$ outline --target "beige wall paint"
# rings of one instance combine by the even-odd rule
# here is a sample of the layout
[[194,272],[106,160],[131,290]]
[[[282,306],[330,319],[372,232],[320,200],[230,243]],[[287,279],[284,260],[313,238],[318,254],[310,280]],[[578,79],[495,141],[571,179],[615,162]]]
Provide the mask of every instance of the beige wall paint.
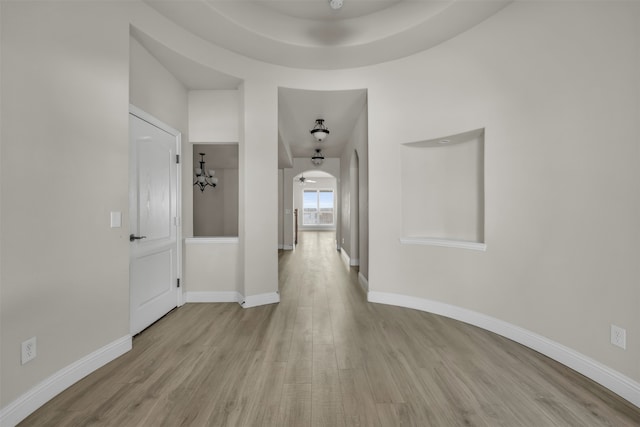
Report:
[[[634,285],[640,278],[640,267],[634,267],[639,250],[633,244],[640,236],[634,221],[640,208],[637,169],[632,163],[636,155],[638,74],[637,41],[639,5],[626,2],[514,3],[464,34],[426,52],[396,61],[359,69],[330,71],[296,70],[256,62],[202,42],[162,20],[145,20],[146,29],[165,44],[211,67],[258,85],[269,93],[280,87],[321,90],[368,89],[369,244],[370,252],[369,285],[373,291],[391,292],[439,301],[487,314],[547,337],[638,380],[640,376],[640,349],[630,344],[625,352],[609,345],[609,325],[614,322],[626,327],[630,341],[640,342],[639,291]],[[488,248],[486,253],[446,248],[401,246],[400,187],[400,145],[485,127],[485,239]],[[262,103],[262,114],[277,116],[275,102]],[[247,115],[258,110],[246,106],[260,99],[247,97],[242,101]],[[270,266],[263,273],[278,275]],[[244,129],[253,127],[245,120]]]
[[185,245],[185,287],[188,292],[237,292],[240,285],[239,270],[240,266],[238,262],[239,254],[239,243],[220,242],[210,241],[205,238],[206,242],[190,242]]
[[135,39],[131,37],[130,56],[130,70],[129,79],[130,103],[148,113],[182,133],[182,152],[181,156],[182,172],[182,218],[183,236],[191,236],[193,232],[192,205],[192,167],[191,150],[188,131],[188,93],[186,88]]
[[424,237],[484,243],[484,135],[469,136],[462,141],[456,141],[454,136],[444,136],[450,143],[442,144],[438,140],[405,144],[401,145],[401,185],[402,237]]
[[291,213],[291,207],[289,206],[285,208],[284,203],[284,170],[279,168],[278,173],[278,248],[283,250],[284,242],[284,226],[285,210],[288,210],[289,216]]
[[198,187],[193,187],[194,207],[194,237],[209,237],[238,236],[238,168],[234,169],[216,169],[215,175],[218,179],[218,184],[215,189],[208,187],[202,192]]
[[[341,191],[343,203],[341,232],[340,242],[345,241],[342,245],[350,257],[357,258],[359,262],[359,273],[368,279],[369,251],[369,231],[368,220],[369,216],[368,195],[369,191],[368,184],[368,133],[367,108],[366,105],[359,117],[341,158]],[[357,157],[357,169],[353,169],[356,164]],[[356,224],[358,228],[357,232],[354,228]],[[357,210],[353,207],[358,203]],[[358,219],[354,218],[357,213]]]
[[[198,144],[194,146],[193,164],[199,166],[200,157],[199,153],[204,153],[205,169],[213,169],[218,180],[216,188],[206,187],[202,192],[198,186],[192,186],[190,190],[193,194],[193,213],[194,237],[207,237],[238,236],[238,198],[239,194],[238,181],[238,144]],[[192,175],[191,181],[195,180]]]
[[182,133],[183,141],[188,141],[188,110],[187,106],[188,94],[187,89],[159,62],[136,40],[132,36],[130,51],[130,72],[129,77],[130,103],[178,130]]
[[[296,70],[255,62],[206,43],[139,3],[2,2],[2,239],[1,246],[2,326],[2,406],[8,403],[42,379],[128,332],[128,269],[126,232],[108,229],[108,211],[127,209],[128,22],[175,50],[214,69],[245,79],[239,102],[241,110],[240,155],[246,173],[240,173],[240,282],[246,295],[277,291],[277,86],[325,91],[368,87],[370,253],[369,288],[430,299],[481,312],[534,332],[583,354],[640,382],[640,272],[639,259],[640,175],[638,160],[640,65],[637,50],[640,27],[640,5],[630,2],[517,2],[463,34],[427,52],[377,66],[335,71]],[[401,230],[398,193],[401,144],[485,127],[486,253],[458,249],[399,245]],[[37,201],[19,186],[28,176],[27,163],[47,172],[47,189]],[[38,335],[38,363],[18,367],[16,356],[21,340]],[[100,191],[87,192],[75,180],[79,172],[92,176],[96,167],[86,159],[101,159]],[[611,322],[627,328],[628,350],[612,347],[608,341]],[[256,204],[273,213],[257,217],[251,213]],[[265,182],[260,188],[249,189],[249,181]]]
[[278,287],[277,242],[277,203],[278,199],[277,180],[277,88],[259,80],[253,80],[243,83],[244,131],[240,139],[240,175],[241,223],[240,227],[241,249],[243,254],[244,276],[243,281],[244,289],[241,293],[244,297],[277,292]]
[[237,90],[190,90],[188,95],[189,111],[189,126],[190,142],[195,143],[224,143],[237,142],[239,138],[239,111],[238,98],[239,94]]
[[[128,241],[128,185],[129,23],[121,8],[105,3],[91,4],[52,2],[2,2],[1,42],[2,46],[2,170],[1,277],[0,339],[2,343],[0,370],[0,406],[4,407],[52,374],[100,348],[129,334]],[[31,336],[37,337],[37,358],[25,365],[20,365],[20,343]],[[123,227],[110,229],[110,211],[122,211]]]
[[[640,287],[639,254],[640,171],[637,166],[638,104],[637,99],[640,71],[637,52],[640,9],[636,3],[516,3],[466,33],[423,54],[378,69],[396,83],[369,91],[371,220],[371,265],[369,282],[372,289],[440,301],[487,314],[539,334],[597,360],[634,379],[640,380]],[[397,241],[400,232],[399,195],[399,151],[401,143],[439,137],[485,126],[486,253],[446,248],[403,246]],[[625,352],[609,344],[609,326],[613,323],[627,328],[629,346]]]

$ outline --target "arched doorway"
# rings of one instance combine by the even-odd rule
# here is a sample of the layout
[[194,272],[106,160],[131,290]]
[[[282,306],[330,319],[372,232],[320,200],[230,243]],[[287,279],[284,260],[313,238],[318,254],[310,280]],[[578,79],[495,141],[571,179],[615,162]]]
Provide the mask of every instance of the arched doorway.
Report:
[[293,177],[292,193],[293,211],[298,214],[294,218],[295,235],[294,240],[297,245],[298,241],[298,233],[309,231],[333,232],[337,243],[337,233],[339,221],[338,198],[338,181],[334,176],[326,172],[317,170],[307,170]]

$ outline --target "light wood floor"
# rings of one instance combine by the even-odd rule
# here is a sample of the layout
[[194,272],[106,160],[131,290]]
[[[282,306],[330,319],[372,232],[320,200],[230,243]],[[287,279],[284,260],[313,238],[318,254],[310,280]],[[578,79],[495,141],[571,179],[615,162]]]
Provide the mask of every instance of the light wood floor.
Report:
[[188,304],[174,311],[135,338],[133,350],[69,388],[20,424],[30,426],[443,426],[640,426],[640,410],[567,368],[513,342],[477,328],[431,314],[395,307],[368,303],[357,282],[357,272],[346,270],[335,247],[333,233],[303,233],[297,251],[279,253],[281,304],[245,309],[236,304]]

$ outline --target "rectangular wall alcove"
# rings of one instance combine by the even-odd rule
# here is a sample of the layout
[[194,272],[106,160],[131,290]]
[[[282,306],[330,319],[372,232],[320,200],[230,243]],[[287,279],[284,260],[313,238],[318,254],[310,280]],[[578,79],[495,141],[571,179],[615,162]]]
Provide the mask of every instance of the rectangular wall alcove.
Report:
[[204,153],[205,169],[215,171],[214,175],[218,180],[216,187],[206,186],[202,192],[198,186],[193,186],[193,230],[194,237],[238,237],[239,197],[239,153],[238,144],[193,144],[193,162],[194,168],[199,168],[200,156]]
[[460,247],[470,249],[485,250],[484,229],[484,128],[424,141],[402,144],[401,148],[402,184],[402,243]]

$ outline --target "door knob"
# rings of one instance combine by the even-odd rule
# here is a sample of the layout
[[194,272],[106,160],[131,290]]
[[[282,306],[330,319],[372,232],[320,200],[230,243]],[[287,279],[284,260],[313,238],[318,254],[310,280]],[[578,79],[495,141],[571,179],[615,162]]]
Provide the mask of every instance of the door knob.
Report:
[[133,242],[134,240],[138,240],[146,238],[146,236],[135,236],[134,234],[130,234],[129,238],[130,242]]

